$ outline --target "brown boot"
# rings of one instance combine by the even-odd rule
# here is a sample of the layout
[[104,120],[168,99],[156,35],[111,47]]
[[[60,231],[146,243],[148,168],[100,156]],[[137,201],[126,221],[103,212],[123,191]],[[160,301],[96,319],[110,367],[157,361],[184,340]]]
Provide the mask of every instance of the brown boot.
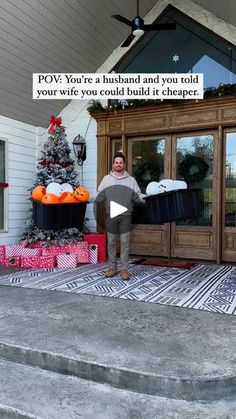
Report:
[[128,270],[121,270],[120,272],[120,276],[122,280],[129,280],[130,278],[130,274]]
[[110,268],[105,272],[105,276],[108,278],[111,278],[115,276],[117,274],[117,270],[114,268]]

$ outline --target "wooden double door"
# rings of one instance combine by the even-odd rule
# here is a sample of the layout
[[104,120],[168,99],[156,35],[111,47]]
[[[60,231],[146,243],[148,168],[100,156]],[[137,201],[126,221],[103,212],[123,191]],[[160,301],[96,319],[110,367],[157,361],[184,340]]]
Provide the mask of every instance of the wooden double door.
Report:
[[[180,134],[153,135],[126,138],[126,152],[128,156],[127,169],[136,179],[144,194],[149,181],[167,179],[180,179],[179,170],[184,159],[189,155],[198,157],[200,162],[204,160],[208,165],[208,169],[203,179],[198,179],[190,186],[201,188],[200,197],[200,213],[199,217],[178,222],[171,222],[160,225],[150,224],[142,209],[136,208],[133,221],[134,225],[131,235],[131,253],[138,255],[152,255],[157,256],[216,261],[236,261],[236,134],[236,129],[225,129],[219,136],[219,130],[198,131]],[[124,148],[124,141],[115,138],[112,142],[112,153]],[[200,167],[192,167],[193,172],[198,172]]]

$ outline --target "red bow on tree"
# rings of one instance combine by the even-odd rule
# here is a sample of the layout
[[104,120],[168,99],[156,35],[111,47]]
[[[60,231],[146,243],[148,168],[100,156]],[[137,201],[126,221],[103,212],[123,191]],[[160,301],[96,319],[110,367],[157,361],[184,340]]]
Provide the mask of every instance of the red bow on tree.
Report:
[[0,189],[7,188],[9,186],[8,183],[2,182],[0,182]]
[[53,133],[56,127],[60,127],[62,123],[62,119],[61,117],[57,117],[57,118],[53,116],[51,116],[50,121],[50,125],[48,131],[49,133]]

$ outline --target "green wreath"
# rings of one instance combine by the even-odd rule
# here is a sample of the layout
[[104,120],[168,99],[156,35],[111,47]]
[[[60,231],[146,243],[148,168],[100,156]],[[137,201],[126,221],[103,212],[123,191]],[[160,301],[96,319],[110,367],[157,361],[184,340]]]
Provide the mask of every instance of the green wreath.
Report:
[[202,181],[205,179],[209,166],[208,164],[203,158],[196,156],[188,154],[180,164],[178,170],[180,177],[182,178],[189,184]]
[[141,164],[140,164],[134,172],[134,176],[139,186],[144,188],[152,181],[159,181],[160,172],[160,168],[159,167],[156,163],[146,162]]

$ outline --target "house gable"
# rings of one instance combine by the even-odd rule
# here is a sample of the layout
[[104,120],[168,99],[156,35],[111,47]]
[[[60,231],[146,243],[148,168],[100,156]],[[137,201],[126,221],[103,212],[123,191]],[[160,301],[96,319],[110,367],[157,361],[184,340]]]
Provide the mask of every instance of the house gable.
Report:
[[229,84],[236,83],[236,47],[223,39],[191,18],[169,5],[163,13],[157,23],[167,23],[172,22],[176,23],[176,31],[150,31],[137,42],[131,50],[113,69],[118,73],[204,73],[204,88],[217,87],[220,83]]

